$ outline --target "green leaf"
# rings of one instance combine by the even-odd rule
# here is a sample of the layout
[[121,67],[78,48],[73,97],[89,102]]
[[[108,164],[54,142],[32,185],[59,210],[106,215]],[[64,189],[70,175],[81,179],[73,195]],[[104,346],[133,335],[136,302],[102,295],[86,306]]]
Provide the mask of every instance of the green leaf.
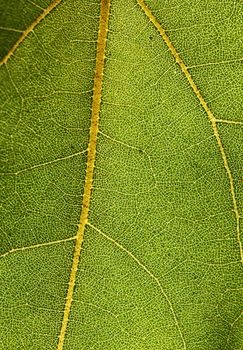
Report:
[[46,8],[51,2],[51,0],[35,0],[35,2],[28,0],[9,0],[7,1],[1,1],[0,4],[0,59],[6,56],[11,49],[25,31]]
[[0,76],[1,166],[2,199],[1,204],[1,349],[77,350],[243,350],[242,283],[242,228],[243,191],[242,40],[242,1],[122,0],[78,0],[32,1],[2,0],[0,7],[2,12],[0,28],[1,58]]

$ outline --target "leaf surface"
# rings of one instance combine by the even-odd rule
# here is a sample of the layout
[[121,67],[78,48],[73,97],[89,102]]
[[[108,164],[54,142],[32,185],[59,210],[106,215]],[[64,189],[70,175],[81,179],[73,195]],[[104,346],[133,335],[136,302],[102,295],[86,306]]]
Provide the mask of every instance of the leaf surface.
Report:
[[[1,272],[1,349],[111,350],[155,349],[172,350],[243,350],[242,296],[242,239],[241,235],[243,198],[242,148],[243,138],[242,97],[242,2],[237,0],[197,2],[193,1],[117,0],[86,1],[68,0],[40,3],[29,1],[28,26],[7,8],[0,28],[23,28],[22,39],[7,36],[4,29],[0,37],[4,41],[0,71],[1,124],[2,128],[1,183],[2,187],[1,222],[2,243]],[[36,13],[38,5],[45,10]]]

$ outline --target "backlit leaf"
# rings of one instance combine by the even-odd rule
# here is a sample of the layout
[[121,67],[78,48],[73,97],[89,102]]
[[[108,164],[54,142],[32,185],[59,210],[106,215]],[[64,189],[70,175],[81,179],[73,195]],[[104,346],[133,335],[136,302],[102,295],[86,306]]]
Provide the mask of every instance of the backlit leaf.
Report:
[[204,1],[160,0],[57,0],[53,1],[1,0],[0,48],[1,194],[1,337],[0,348],[4,350],[205,350],[243,350],[242,283],[243,136],[242,93],[243,74],[242,19],[242,0]]

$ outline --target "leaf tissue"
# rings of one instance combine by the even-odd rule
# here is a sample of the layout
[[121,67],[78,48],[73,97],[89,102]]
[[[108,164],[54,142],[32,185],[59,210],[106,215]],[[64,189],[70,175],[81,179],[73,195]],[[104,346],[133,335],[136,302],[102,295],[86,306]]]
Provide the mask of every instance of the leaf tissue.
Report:
[[0,0],[0,31],[1,215],[1,303],[0,350],[243,350],[243,280],[242,276],[243,250],[242,228],[243,206],[243,127],[242,100],[243,67],[242,22],[243,2],[239,0],[205,1],[183,0]]

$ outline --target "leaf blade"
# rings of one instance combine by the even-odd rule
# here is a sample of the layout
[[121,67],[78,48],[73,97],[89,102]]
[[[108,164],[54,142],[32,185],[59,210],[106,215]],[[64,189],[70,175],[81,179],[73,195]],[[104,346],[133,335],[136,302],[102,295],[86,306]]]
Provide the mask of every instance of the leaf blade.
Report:
[[[241,267],[235,232],[236,228],[227,175],[207,117],[158,34],[148,23],[141,10],[131,2],[112,1],[102,101],[100,128],[90,216],[84,242],[64,348],[69,349],[197,349],[221,349],[234,350],[241,347],[242,340],[241,321]],[[16,97],[15,106],[24,102],[22,112],[29,126],[38,134],[41,124],[26,114],[28,107],[46,122],[58,137],[56,147],[52,137],[42,158],[43,147],[34,151],[34,159],[22,146],[14,162],[13,157],[8,171],[13,172],[31,168],[30,174],[23,172],[17,184],[17,194],[22,200],[16,206],[19,217],[12,211],[12,218],[17,218],[16,247],[22,247],[24,238],[29,243],[48,244],[46,232],[50,234],[49,242],[61,239],[64,247],[69,247],[65,253],[51,246],[37,248],[49,250],[40,258],[34,251],[26,258],[27,251],[12,264],[11,269],[22,259],[21,270],[27,269],[26,286],[17,279],[12,295],[20,293],[18,287],[32,296],[42,280],[46,289],[44,304],[51,306],[53,299],[59,315],[53,315],[52,330],[47,341],[41,333],[37,336],[32,321],[40,316],[39,325],[48,324],[48,312],[41,318],[41,312],[27,314],[25,305],[26,324],[31,336],[26,340],[19,337],[21,346],[46,349],[55,347],[59,333],[72,257],[73,242],[64,242],[75,235],[82,193],[86,157],[78,158],[75,166],[75,157],[61,143],[65,133],[59,130],[69,131],[66,140],[75,140],[76,152],[84,152],[87,146],[90,109],[73,108],[77,105],[90,106],[91,93],[68,100],[67,96],[76,96],[81,80],[82,92],[92,89],[92,71],[88,55],[77,58],[73,49],[74,58],[67,52],[77,39],[78,33],[72,26],[68,48],[63,47],[67,37],[60,37],[61,54],[50,39],[59,37],[51,33],[41,34],[39,27],[36,34],[40,40],[35,43],[29,37],[25,46],[9,64],[12,103]],[[28,60],[32,75],[33,92],[24,81],[20,83],[18,64],[14,61],[36,46],[42,47],[47,41],[50,46],[45,54],[53,59],[43,80]],[[237,152],[237,141],[229,143],[237,129],[221,129],[226,152],[234,179],[240,174],[236,165],[240,163]],[[50,214],[42,217],[42,235],[33,238],[36,226],[28,214],[35,209],[31,201],[32,196],[40,205],[40,212],[50,208],[50,203],[60,203]],[[55,226],[52,220],[62,213],[61,208],[73,215],[60,217],[62,222],[68,222],[70,226],[60,225],[61,231],[56,233],[50,228]],[[90,33],[89,42],[93,41],[98,27],[91,33],[83,15],[79,21],[84,24],[83,37],[78,37],[79,43]],[[9,131],[17,130],[18,140],[23,142],[22,130],[28,130],[23,123]],[[17,314],[14,325],[25,335],[21,324],[21,315]],[[47,274],[46,267],[50,254],[56,263]],[[3,204],[5,211],[14,206],[13,196]],[[50,103],[52,93],[50,79],[57,91],[54,104]],[[39,136],[29,133],[26,146],[37,140]],[[9,336],[5,342],[6,346],[20,346]],[[51,74],[58,67],[61,63],[63,77]],[[23,226],[24,233],[21,238],[20,216],[30,226]],[[65,208],[58,199],[63,191],[69,193],[64,198]],[[58,296],[52,295],[51,279],[58,289]],[[38,275],[38,266],[28,262],[36,258],[42,268]],[[63,11],[59,19],[60,32],[63,33]],[[71,4],[66,16],[77,14]],[[55,182],[60,176],[62,181],[57,192]],[[170,305],[176,316],[182,336],[178,330]],[[49,178],[46,163],[50,163],[52,174]],[[94,57],[95,46],[90,45],[89,53]],[[16,196],[15,181],[9,187]],[[87,2],[84,6],[89,19],[90,15]],[[84,117],[82,126],[75,117]],[[34,270],[36,275],[31,285],[30,278]],[[69,80],[74,71],[77,75],[73,81]],[[237,186],[236,197],[238,201],[240,190]],[[32,218],[38,218],[39,213],[35,211]],[[53,198],[45,207],[46,198]],[[20,75],[26,78],[27,69]],[[62,271],[55,279],[55,271]],[[8,284],[14,279],[10,273]],[[236,140],[242,140],[239,131]],[[7,257],[13,260],[15,252]],[[37,295],[41,298],[43,286]],[[219,9],[223,15],[223,7],[219,4]],[[193,14],[189,10],[186,20]],[[15,304],[11,297],[10,308]],[[193,79],[199,80],[194,71]],[[6,232],[12,233],[13,225]],[[80,60],[84,64],[75,67]],[[209,7],[212,14],[214,4]],[[36,177],[29,176],[36,171]],[[38,165],[44,164],[43,171]],[[93,25],[99,17],[95,16]],[[165,294],[161,293],[160,284]]]

